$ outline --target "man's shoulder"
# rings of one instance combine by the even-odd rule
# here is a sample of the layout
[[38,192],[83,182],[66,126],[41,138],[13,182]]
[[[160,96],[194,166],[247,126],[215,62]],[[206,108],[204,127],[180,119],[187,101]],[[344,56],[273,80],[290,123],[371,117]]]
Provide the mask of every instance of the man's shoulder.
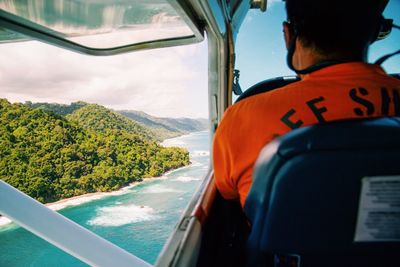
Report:
[[400,72],[399,74],[387,75],[388,74],[384,75],[384,79],[390,80],[392,82],[398,86],[400,85]]
[[230,109],[236,110],[249,109],[253,109],[259,107],[265,108],[265,104],[269,102],[273,102],[280,98],[285,98],[289,96],[294,93],[296,89],[302,88],[310,86],[310,81],[305,81],[301,80],[266,92],[261,92],[250,96],[231,106]]
[[281,87],[268,92],[259,93],[248,97],[232,105],[225,111],[222,122],[223,127],[237,127],[237,125],[244,126],[249,123],[253,125],[258,119],[266,119],[265,115],[271,115],[281,108],[284,103],[293,101],[294,93],[298,88],[304,87],[304,83],[309,83],[301,81],[298,82]]

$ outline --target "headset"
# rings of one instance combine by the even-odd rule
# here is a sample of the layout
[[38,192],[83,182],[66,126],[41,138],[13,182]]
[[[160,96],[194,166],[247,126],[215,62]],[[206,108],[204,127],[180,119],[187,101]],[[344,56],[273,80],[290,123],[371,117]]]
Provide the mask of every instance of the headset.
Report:
[[[326,67],[331,66],[336,64],[345,63],[344,61],[339,61],[331,60],[323,61],[301,70],[296,69],[293,65],[293,57],[295,50],[296,44],[296,40],[298,36],[298,32],[296,23],[290,22],[283,22],[288,25],[293,35],[292,39],[290,40],[289,45],[287,56],[287,64],[289,68],[298,74],[308,74]],[[382,13],[386,6],[389,0],[383,0],[378,10],[380,14],[378,30],[372,39],[371,44],[376,41],[383,40],[389,36],[393,28],[400,29],[400,27],[394,24],[393,23],[393,19],[387,19],[383,17]],[[391,53],[383,56],[377,60],[376,60],[374,64],[380,65],[388,59],[393,56],[400,54],[400,50]]]
[[[382,17],[382,21],[380,26],[380,30],[376,38],[377,41],[382,40],[389,36],[393,28],[398,29],[400,29],[400,27],[397,25],[393,24],[393,19],[386,19]],[[383,56],[377,60],[376,60],[374,64],[380,65],[382,64],[388,59],[396,55],[400,54],[400,50],[398,50],[394,52]]]

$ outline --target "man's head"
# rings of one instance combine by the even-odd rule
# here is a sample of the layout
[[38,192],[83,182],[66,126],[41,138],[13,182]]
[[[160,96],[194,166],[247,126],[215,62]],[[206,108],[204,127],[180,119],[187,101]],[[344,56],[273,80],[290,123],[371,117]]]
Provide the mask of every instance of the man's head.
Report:
[[388,1],[386,0],[351,0],[347,1],[331,0],[286,0],[286,6],[288,21],[290,23],[285,25],[287,46],[296,37],[303,47],[307,48],[315,53],[317,57],[326,60],[339,60],[344,61],[365,59],[368,47],[375,39],[379,30],[380,24],[382,17],[382,12]]

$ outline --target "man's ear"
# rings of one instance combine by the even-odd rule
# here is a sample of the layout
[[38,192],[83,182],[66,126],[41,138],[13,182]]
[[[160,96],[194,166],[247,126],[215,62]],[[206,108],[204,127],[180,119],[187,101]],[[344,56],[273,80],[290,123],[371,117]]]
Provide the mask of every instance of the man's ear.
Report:
[[283,24],[284,40],[285,38],[286,49],[290,49],[289,48],[292,36],[292,33],[291,28],[289,24],[290,23],[284,22]]

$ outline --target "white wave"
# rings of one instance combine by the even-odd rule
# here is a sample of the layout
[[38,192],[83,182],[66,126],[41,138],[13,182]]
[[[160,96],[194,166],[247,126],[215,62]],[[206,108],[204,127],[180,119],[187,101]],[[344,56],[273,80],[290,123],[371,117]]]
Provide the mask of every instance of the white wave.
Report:
[[197,181],[201,179],[200,178],[196,178],[188,176],[180,176],[175,179],[172,180],[174,181],[185,182],[185,183],[193,181]]
[[165,147],[177,146],[182,147],[182,146],[185,147],[187,146],[187,143],[182,139],[184,139],[192,135],[193,135],[193,133],[189,133],[191,134],[188,134],[172,138],[168,139],[166,139],[160,144]]
[[137,186],[143,182],[134,182],[129,185],[120,189],[117,191],[109,192],[111,193],[118,194],[123,195],[121,194],[126,194],[128,190],[132,189],[132,188]]
[[98,213],[96,217],[88,221],[88,225],[105,226],[119,226],[157,219],[158,217],[152,208],[147,206],[130,205],[128,206],[117,206],[103,207],[98,209],[97,212]]
[[210,151],[204,150],[197,150],[193,152],[192,155],[195,156],[202,156],[200,157],[210,156]]
[[1,218],[0,216],[0,227],[7,225],[13,222],[13,221],[6,217],[2,216]]
[[145,178],[144,182],[152,182],[156,180],[165,180],[169,178],[165,175],[167,174],[163,174],[162,176],[156,177]]
[[204,165],[202,163],[194,161],[191,162],[193,163],[189,166],[194,167],[198,167]]
[[68,207],[81,205],[90,202],[101,199],[107,195],[109,194],[105,193],[95,193],[97,194],[87,196],[83,196],[69,199],[60,202],[52,203],[45,205],[50,209],[56,211],[63,209]]
[[[130,193],[132,188],[134,188],[142,182],[133,182],[133,183],[116,191],[108,192],[102,192],[90,193],[66,199],[61,200],[53,203],[49,203],[45,204],[48,208],[52,210],[57,211],[64,209],[68,207],[72,207],[77,206],[97,200],[101,199],[108,196],[118,196]],[[13,222],[7,218],[3,216],[4,217],[0,217],[0,227],[1,227],[9,224]]]
[[64,209],[68,207],[78,206],[87,203],[97,200],[99,200],[105,197],[110,196],[118,196],[123,195],[129,193],[128,189],[134,186],[135,185],[131,185],[131,186],[123,188],[117,191],[93,193],[75,197],[68,199],[62,200],[58,202],[46,204],[46,206],[52,210],[57,211]]
[[[87,203],[104,198],[104,197],[109,196],[122,195],[128,193],[121,189],[122,190],[112,192],[108,192],[92,193],[84,195],[74,197],[67,199],[62,200],[52,203],[45,204],[48,208],[54,211],[58,211],[64,209],[68,207],[78,206]],[[13,222],[9,219],[4,216],[0,218],[0,227],[5,226]]]
[[165,178],[169,179],[168,178],[167,176],[169,176],[174,173],[180,171],[181,171],[185,169],[193,167],[193,164],[189,164],[189,165],[182,167],[169,171],[164,174]]
[[[182,171],[182,170],[190,168],[195,167],[203,166],[203,164],[199,162],[192,160],[191,159],[191,163],[189,165],[172,170],[165,173],[162,177],[162,179],[167,179],[169,178],[167,177],[176,172]],[[153,179],[157,179],[159,178],[155,178]],[[207,168],[208,170],[208,167]]]
[[158,184],[156,185],[152,185],[140,191],[140,193],[151,194],[168,193],[176,193],[183,192],[174,188],[163,185]]

